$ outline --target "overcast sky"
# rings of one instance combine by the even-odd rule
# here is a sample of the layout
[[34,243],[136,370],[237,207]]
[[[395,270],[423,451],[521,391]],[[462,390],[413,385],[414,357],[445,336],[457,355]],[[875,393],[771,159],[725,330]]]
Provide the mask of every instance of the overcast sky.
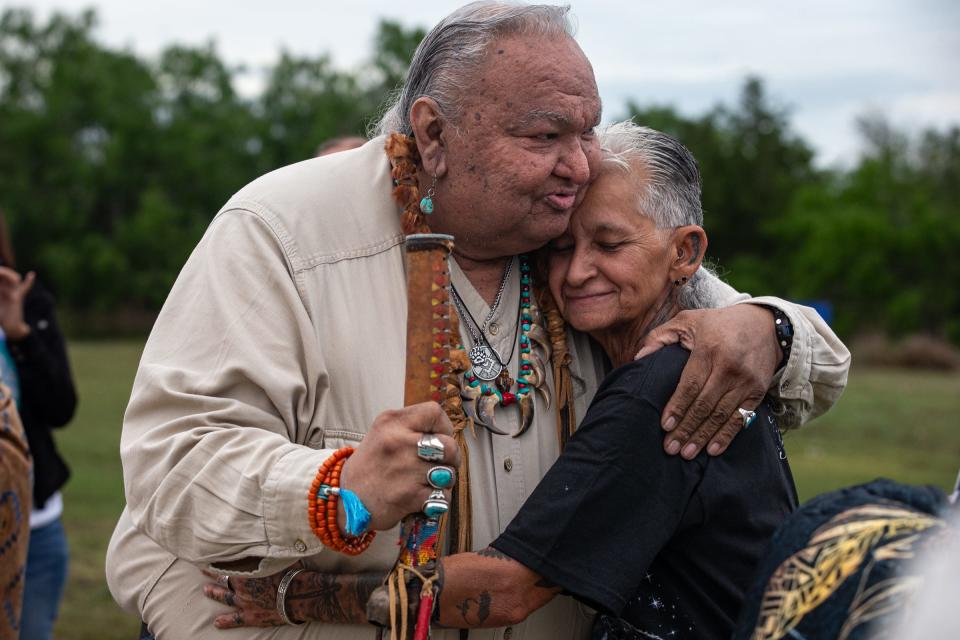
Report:
[[[699,114],[719,101],[732,102],[747,74],[761,75],[776,102],[792,108],[794,128],[815,146],[821,166],[855,160],[859,144],[853,120],[859,115],[878,110],[902,127],[943,126],[960,123],[960,0],[806,0],[786,3],[769,0],[577,1],[572,2],[580,43],[594,65],[607,120],[622,115],[628,97],[642,104],[674,105],[687,115]],[[262,85],[263,69],[273,63],[281,47],[298,54],[330,53],[338,66],[349,70],[369,56],[377,20],[382,16],[427,28],[463,2],[359,0],[272,0],[263,3],[246,0],[3,0],[0,6],[29,6],[45,17],[54,9],[74,12],[92,5],[100,17],[99,38],[108,44],[129,47],[141,54],[153,55],[170,43],[201,44],[213,38],[224,59],[248,67],[240,88],[250,93]]]

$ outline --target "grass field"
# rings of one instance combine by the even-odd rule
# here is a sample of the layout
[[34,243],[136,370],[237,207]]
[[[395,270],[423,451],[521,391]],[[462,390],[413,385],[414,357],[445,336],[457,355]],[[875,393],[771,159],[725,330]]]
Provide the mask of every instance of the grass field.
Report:
[[[952,486],[960,461],[960,375],[854,369],[846,392],[831,414],[786,437],[786,444],[802,500],[832,488],[863,482],[881,476],[912,483],[931,483],[946,489]],[[132,342],[73,343],[71,354],[81,401],[76,419],[57,439],[74,472],[65,492],[65,520],[72,554],[70,578],[55,638],[66,640],[132,640],[137,637],[138,622],[115,607],[103,579],[103,564],[107,542],[123,503],[121,468],[118,453],[121,420],[142,345]]]

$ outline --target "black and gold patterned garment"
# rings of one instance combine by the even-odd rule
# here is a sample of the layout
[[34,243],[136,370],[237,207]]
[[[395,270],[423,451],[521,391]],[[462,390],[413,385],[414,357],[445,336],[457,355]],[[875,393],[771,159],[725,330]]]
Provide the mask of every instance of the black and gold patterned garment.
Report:
[[901,616],[924,580],[911,560],[920,552],[941,544],[953,533],[944,518],[949,505],[944,493],[934,487],[916,487],[879,479],[871,483],[827,493],[808,502],[783,525],[773,539],[770,553],[758,572],[759,580],[748,595],[735,640],[818,640],[822,639],[859,640],[890,638],[892,624]]

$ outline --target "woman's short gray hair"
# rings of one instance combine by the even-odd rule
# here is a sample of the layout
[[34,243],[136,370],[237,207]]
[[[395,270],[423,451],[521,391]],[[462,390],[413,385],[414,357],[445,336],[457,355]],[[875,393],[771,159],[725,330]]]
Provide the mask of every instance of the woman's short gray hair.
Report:
[[638,201],[639,211],[653,219],[659,228],[673,228],[690,224],[703,226],[703,214],[701,200],[702,181],[698,165],[692,153],[676,139],[664,133],[627,120],[606,126],[599,133],[599,140],[604,152],[604,163],[617,167],[629,173],[640,168],[645,172],[646,183]]
[[[627,172],[642,171],[646,182],[638,195],[637,212],[651,218],[659,229],[669,229],[687,225],[703,226],[703,213],[701,200],[702,180],[698,165],[692,153],[676,139],[662,132],[638,125],[629,120],[608,125],[599,131],[599,140],[604,153],[604,170],[617,169]],[[678,302],[682,309],[714,308],[721,305],[722,293],[718,286],[719,281],[710,269],[701,265],[689,283],[679,289]]]
[[517,35],[559,35],[573,37],[574,29],[569,19],[569,6],[562,6],[485,0],[468,4],[445,17],[426,36],[416,50],[405,81],[372,133],[376,135],[396,131],[411,135],[410,111],[415,101],[422,97],[429,97],[436,101],[442,114],[456,122],[460,115],[463,99],[470,86],[470,77],[485,59],[491,43],[504,36]]

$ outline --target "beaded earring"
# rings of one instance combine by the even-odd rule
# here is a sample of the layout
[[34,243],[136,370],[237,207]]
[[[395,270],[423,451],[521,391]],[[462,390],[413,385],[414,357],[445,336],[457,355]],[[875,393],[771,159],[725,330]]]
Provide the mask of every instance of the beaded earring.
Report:
[[420,208],[423,213],[427,215],[432,214],[434,210],[433,196],[435,195],[435,188],[437,181],[436,176],[433,176],[433,181],[427,192],[426,196],[423,197],[420,202]]

